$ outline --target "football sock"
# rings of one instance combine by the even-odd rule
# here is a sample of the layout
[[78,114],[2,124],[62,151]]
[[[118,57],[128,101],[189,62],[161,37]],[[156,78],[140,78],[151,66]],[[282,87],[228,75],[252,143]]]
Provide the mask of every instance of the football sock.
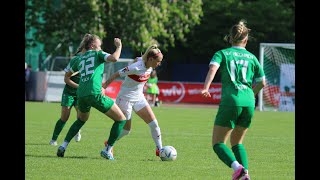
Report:
[[64,140],[68,142],[70,142],[73,137],[78,133],[81,128],[85,123],[86,122],[84,122],[79,119],[77,119],[71,126],[69,129],[69,130]]
[[161,133],[160,128],[159,128],[157,120],[156,119],[152,121],[147,125],[149,125],[152,136],[153,139],[155,144],[156,144],[157,148],[160,149],[162,148],[162,144]]
[[52,140],[57,140],[57,139],[59,135],[66,123],[67,122],[64,122],[60,119],[56,122],[54,130],[52,137]]
[[64,141],[62,145],[60,145],[64,147],[64,149],[66,149],[69,143],[69,142]]
[[213,146],[213,149],[215,153],[216,153],[220,160],[224,162],[227,166],[231,167],[231,165],[235,160],[236,162],[236,159],[231,150],[223,143],[218,143]]
[[244,144],[238,144],[234,146],[233,145],[232,150],[238,162],[244,166],[244,168],[248,170],[248,162],[247,153],[243,145]]
[[130,132],[130,130],[123,129],[121,133],[117,139],[118,140],[119,140],[124,136],[129,134]]
[[109,137],[108,142],[107,144],[111,146],[113,146],[115,142],[120,135],[123,130],[123,128],[126,122],[126,120],[122,120],[120,121],[114,121],[113,125],[111,129]]
[[233,161],[235,162],[232,162],[231,166],[234,171],[238,170],[241,166],[240,165],[238,161]]
[[107,146],[105,148],[107,152],[112,154],[111,151],[113,146],[109,145],[108,143]]

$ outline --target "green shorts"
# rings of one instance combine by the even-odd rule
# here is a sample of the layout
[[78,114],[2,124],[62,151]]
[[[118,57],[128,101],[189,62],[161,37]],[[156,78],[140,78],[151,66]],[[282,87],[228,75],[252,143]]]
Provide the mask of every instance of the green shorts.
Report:
[[149,94],[159,94],[159,89],[157,85],[155,84],[153,84],[152,87],[147,88],[147,89],[146,93]]
[[78,109],[83,113],[89,112],[91,108],[92,107],[96,108],[99,111],[103,113],[105,113],[113,106],[114,102],[112,99],[107,96],[105,96],[100,94],[96,94],[98,95],[91,95],[83,97],[79,97],[78,100]]
[[218,112],[215,119],[214,124],[217,125],[225,127],[235,128],[236,125],[247,128],[251,127],[250,126],[251,122],[254,112],[255,107],[249,107],[229,106],[219,106]]
[[77,106],[77,96],[75,95],[71,95],[68,93],[63,92],[61,100],[61,106],[69,107],[73,106]]

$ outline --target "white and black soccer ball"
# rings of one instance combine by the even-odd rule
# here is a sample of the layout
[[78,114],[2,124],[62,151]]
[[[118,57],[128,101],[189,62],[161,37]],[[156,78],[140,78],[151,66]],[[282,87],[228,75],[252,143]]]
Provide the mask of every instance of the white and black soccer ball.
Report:
[[161,160],[164,161],[172,161],[176,160],[177,156],[177,152],[175,148],[172,146],[163,146],[160,150],[160,151],[159,155]]

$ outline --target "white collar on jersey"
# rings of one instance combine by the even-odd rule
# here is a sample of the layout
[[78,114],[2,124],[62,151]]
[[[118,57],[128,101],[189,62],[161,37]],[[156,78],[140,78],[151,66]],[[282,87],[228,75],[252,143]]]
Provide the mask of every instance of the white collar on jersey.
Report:
[[232,48],[233,48],[246,49],[244,47],[238,46],[232,46]]

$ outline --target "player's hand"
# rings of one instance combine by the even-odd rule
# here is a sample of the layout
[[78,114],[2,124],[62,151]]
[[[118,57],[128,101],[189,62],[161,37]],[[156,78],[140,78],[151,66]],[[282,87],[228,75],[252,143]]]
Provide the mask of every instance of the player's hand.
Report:
[[205,98],[210,97],[211,97],[211,95],[208,91],[208,90],[205,89],[201,91],[202,98],[203,97],[207,97]]
[[101,88],[101,95],[106,96],[106,94],[104,93],[106,93],[104,88]]
[[122,43],[120,38],[114,38],[114,44],[117,48],[122,47]]

